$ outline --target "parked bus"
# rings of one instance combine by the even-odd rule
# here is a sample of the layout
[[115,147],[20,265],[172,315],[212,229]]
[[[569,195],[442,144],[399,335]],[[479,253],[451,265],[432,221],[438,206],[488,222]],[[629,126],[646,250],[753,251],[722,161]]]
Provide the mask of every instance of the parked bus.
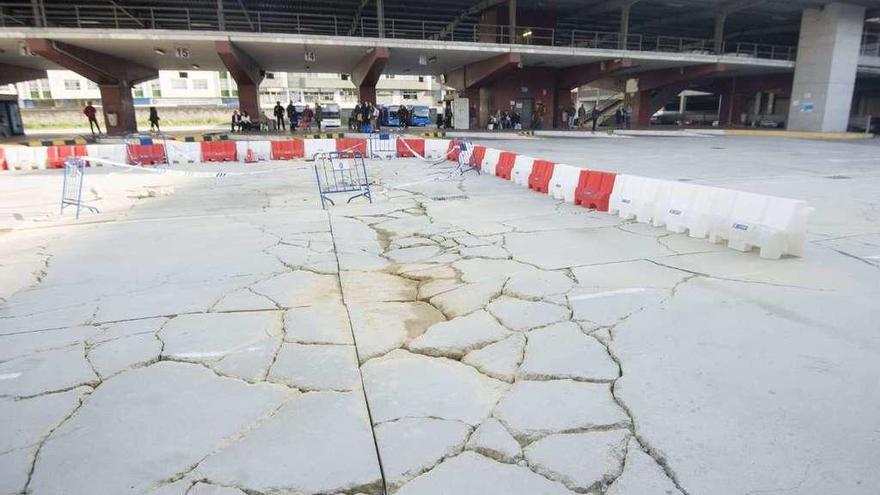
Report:
[[398,105],[391,105],[386,107],[384,106],[380,107],[380,121],[382,126],[391,127],[400,127],[403,125],[400,121],[398,113],[400,106]]
[[325,103],[321,103],[322,111],[322,126],[325,128],[337,128],[341,127],[341,123],[340,108],[338,104],[330,102]]
[[432,124],[430,116],[430,108],[427,106],[418,105],[410,107],[410,125],[418,127],[425,127]]

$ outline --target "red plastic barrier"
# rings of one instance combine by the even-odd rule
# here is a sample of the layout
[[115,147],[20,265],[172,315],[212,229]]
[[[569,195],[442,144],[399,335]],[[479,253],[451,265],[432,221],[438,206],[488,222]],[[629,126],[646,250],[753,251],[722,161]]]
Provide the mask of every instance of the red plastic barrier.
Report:
[[346,138],[337,138],[336,140],[337,152],[359,152],[362,156],[366,156],[367,152],[366,144],[367,146],[366,139]]
[[127,147],[127,153],[129,161],[134,164],[145,165],[161,164],[166,162],[164,145],[158,144],[129,144]]
[[304,144],[302,139],[292,139],[290,140],[276,140],[271,142],[271,155],[273,160],[290,160],[304,157]]
[[549,184],[551,180],[555,165],[554,163],[546,160],[535,160],[533,163],[533,168],[528,181],[529,188],[542,193],[548,193],[549,189]]
[[0,148],[0,170],[7,170],[9,169],[5,155],[5,149],[1,147]]
[[600,211],[608,211],[608,204],[615,180],[616,174],[608,172],[583,170],[580,174],[578,186],[575,191],[575,204],[580,205]]
[[514,166],[517,154],[516,153],[504,151],[500,153],[498,162],[495,171],[495,176],[509,180],[511,179],[512,170]]
[[[425,156],[425,140],[420,138],[405,138],[406,144],[403,144],[404,138],[398,138],[397,143],[397,151],[398,157],[415,157],[416,153],[420,156]],[[412,151],[409,151],[411,147]]]
[[50,146],[47,150],[47,167],[53,169],[63,168],[65,159],[69,157],[83,157],[88,155],[88,153],[85,145],[63,145],[59,146]]
[[458,161],[460,150],[460,141],[456,140],[450,140],[447,150],[447,159],[450,161]]
[[486,150],[485,146],[476,145],[474,148],[473,155],[477,168],[481,168],[481,165],[485,155]]
[[205,141],[201,143],[202,157],[202,162],[213,161],[235,161],[237,158],[237,151],[235,141]]

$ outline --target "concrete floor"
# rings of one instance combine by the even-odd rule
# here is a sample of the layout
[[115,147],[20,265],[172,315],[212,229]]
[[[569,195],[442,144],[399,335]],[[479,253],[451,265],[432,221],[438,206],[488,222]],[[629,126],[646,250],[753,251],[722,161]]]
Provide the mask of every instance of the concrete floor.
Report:
[[53,214],[61,176],[55,171],[0,176],[0,210],[6,215],[0,240],[0,493],[305,494],[359,493],[442,494],[876,494],[880,487],[880,198],[880,143],[712,137],[494,140],[488,145],[579,166],[685,180],[809,200],[815,208],[805,257],[773,261],[558,202],[494,177],[459,176],[414,160],[370,163],[376,201],[319,210],[311,168],[305,163],[226,165],[225,170],[268,169],[273,173],[212,180],[94,170],[87,179],[100,190],[102,214],[74,220]]

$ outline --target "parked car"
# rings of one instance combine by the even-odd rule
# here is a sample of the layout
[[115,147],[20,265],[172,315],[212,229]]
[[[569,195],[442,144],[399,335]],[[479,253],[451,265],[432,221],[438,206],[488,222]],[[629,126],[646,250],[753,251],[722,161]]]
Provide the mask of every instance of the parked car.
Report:
[[384,106],[380,107],[380,121],[382,126],[389,127],[402,127],[402,123],[400,121],[398,113],[400,106],[398,105],[392,105],[388,106]]

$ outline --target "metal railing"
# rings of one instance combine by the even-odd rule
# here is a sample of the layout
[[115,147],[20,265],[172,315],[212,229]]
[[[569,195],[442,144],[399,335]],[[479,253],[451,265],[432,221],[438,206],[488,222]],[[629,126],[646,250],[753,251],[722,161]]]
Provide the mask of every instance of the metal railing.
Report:
[[[0,12],[0,27],[39,26],[108,29],[150,29],[200,31],[220,31],[370,37],[380,37],[379,20],[371,17],[361,17],[354,21],[347,17],[289,12],[225,8],[221,16],[216,9],[199,7],[119,6],[115,4],[78,4],[72,5],[44,4],[43,14],[36,18],[31,2],[7,3]],[[624,36],[618,32],[610,32],[518,26],[512,31],[509,26],[462,22],[452,25],[445,22],[395,18],[385,18],[383,34],[386,38],[567,47],[577,48],[715,54],[714,41],[709,39],[631,34]],[[774,60],[795,60],[796,47],[738,42],[723,45],[718,53]],[[872,54],[878,51],[878,35],[866,34],[861,47],[863,53]]]

